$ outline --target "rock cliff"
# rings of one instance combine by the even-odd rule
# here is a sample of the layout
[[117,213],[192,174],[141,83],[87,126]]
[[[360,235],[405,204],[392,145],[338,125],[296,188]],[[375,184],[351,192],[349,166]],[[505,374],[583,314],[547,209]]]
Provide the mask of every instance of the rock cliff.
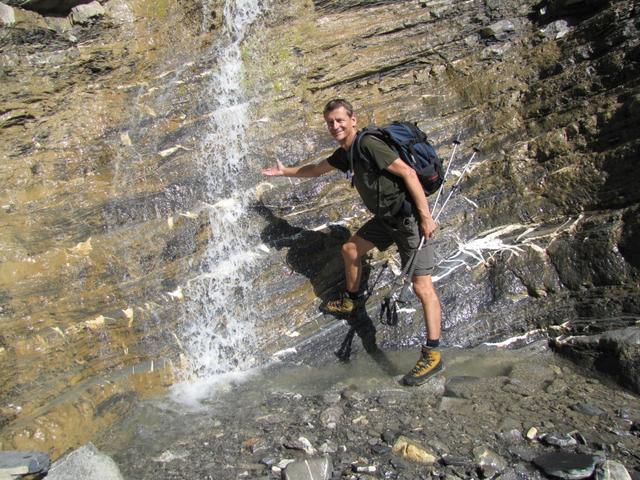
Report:
[[[445,314],[445,342],[468,345],[538,329],[552,334],[561,352],[588,349],[592,366],[624,350],[622,383],[638,390],[637,341],[617,350],[614,334],[601,343],[599,334],[634,326],[639,316],[638,123],[640,116],[638,2],[592,0],[532,2],[376,0],[272,2],[241,48],[254,122],[248,125],[249,151],[248,195],[257,197],[248,218],[266,250],[252,273],[259,349],[266,354],[293,346],[302,356],[328,341],[328,352],[346,329],[318,312],[319,301],[341,288],[339,245],[367,216],[349,185],[337,174],[313,181],[265,180],[257,172],[278,158],[289,164],[321,160],[334,148],[322,122],[321,111],[326,100],[338,96],[350,99],[358,111],[360,125],[410,118],[427,131],[446,160],[458,133],[461,139],[444,195],[464,172],[464,177],[442,213],[436,244],[439,262],[437,277]],[[2,134],[0,288],[2,391],[0,423],[3,447],[53,449],[54,455],[83,442],[126,411],[137,397],[155,393],[180,378],[186,358],[177,332],[184,317],[184,289],[198,270],[208,242],[215,238],[203,200],[207,186],[199,165],[204,150],[202,139],[216,105],[206,86],[217,66],[215,42],[225,16],[221,2],[109,0],[81,18],[42,15],[13,6],[2,5],[0,123]],[[378,338],[383,345],[408,345],[420,338],[422,321],[408,314],[397,328],[379,327]],[[372,317],[392,278],[387,270],[369,304]],[[375,276],[391,252],[370,258],[371,276]],[[466,172],[466,162],[479,144],[479,151]],[[574,345],[576,334],[592,339]]]

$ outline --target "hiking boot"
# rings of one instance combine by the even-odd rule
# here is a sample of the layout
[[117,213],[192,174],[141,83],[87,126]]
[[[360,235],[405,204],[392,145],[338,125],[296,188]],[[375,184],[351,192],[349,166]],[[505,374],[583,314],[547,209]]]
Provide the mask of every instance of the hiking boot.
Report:
[[342,294],[340,298],[333,300],[327,302],[324,306],[323,311],[326,313],[332,314],[338,316],[349,316],[355,313],[358,309],[362,307],[360,300],[354,300],[350,298],[347,294]]
[[417,386],[423,384],[435,374],[443,370],[443,362],[439,351],[431,348],[422,347],[421,355],[413,369],[402,378],[402,383],[408,386]]

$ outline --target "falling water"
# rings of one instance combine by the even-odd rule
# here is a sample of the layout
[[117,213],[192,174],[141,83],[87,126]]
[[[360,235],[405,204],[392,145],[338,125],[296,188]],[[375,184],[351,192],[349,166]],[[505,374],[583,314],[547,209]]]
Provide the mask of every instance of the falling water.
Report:
[[248,202],[251,196],[245,193],[252,188],[247,183],[248,171],[245,127],[249,117],[249,101],[242,90],[243,70],[241,55],[241,46],[249,28],[262,11],[265,2],[258,0],[227,0],[224,9],[225,24],[218,44],[210,54],[218,59],[217,72],[211,78],[208,90],[203,97],[213,102],[213,109],[206,132],[202,136],[200,163],[201,171],[207,182],[207,193],[203,203],[208,211],[211,229],[209,244],[198,276],[190,281],[185,289],[186,303],[184,325],[180,337],[193,375],[204,381],[223,373],[244,371],[252,366],[255,361],[252,347],[255,343],[252,303],[250,299],[250,273],[256,258],[256,238],[247,219]]

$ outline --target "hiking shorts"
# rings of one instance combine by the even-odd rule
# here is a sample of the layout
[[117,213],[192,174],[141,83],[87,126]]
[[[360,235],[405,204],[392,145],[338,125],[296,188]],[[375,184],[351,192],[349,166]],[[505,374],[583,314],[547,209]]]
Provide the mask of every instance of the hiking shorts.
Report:
[[[401,258],[402,268],[404,268],[419,245],[420,241],[419,225],[413,216],[388,219],[384,219],[374,216],[356,232],[358,236],[372,243],[381,251],[385,251],[394,243],[396,244]],[[415,260],[416,264],[414,276],[432,275],[435,263],[435,257],[432,242],[427,239],[424,246],[418,253]]]

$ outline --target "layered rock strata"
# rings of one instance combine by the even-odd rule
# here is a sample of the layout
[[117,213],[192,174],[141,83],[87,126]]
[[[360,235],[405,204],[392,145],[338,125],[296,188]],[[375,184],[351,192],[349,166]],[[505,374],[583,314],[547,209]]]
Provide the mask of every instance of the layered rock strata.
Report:
[[[294,346],[300,355],[334,348],[345,327],[318,313],[319,302],[341,288],[340,244],[367,218],[354,192],[337,174],[321,180],[294,181],[260,178],[259,169],[279,158],[289,165],[320,160],[335,148],[322,123],[321,110],[328,98],[348,97],[357,108],[361,125],[404,119],[416,121],[428,132],[446,159],[459,132],[462,140],[446,188],[466,173],[439,220],[437,278],[445,313],[445,342],[466,345],[536,329],[556,335],[589,334],[635,326],[640,308],[638,281],[638,161],[639,75],[638,2],[606,1],[563,2],[344,1],[300,0],[272,3],[263,24],[243,46],[247,89],[253,93],[256,122],[248,125],[255,182],[263,193],[248,221],[258,229],[267,251],[255,273],[260,349],[266,353]],[[214,100],[207,97],[206,83],[215,68],[215,52],[210,49],[223,16],[219,2],[110,0],[84,24],[65,17],[46,17],[13,6],[3,10],[0,34],[2,160],[0,293],[2,384],[2,447],[52,449],[55,455],[82,443],[129,408],[134,399],[173,383],[180,373],[181,347],[174,334],[182,314],[183,286],[191,278],[212,235],[202,199],[205,186],[197,167]],[[414,344],[422,336],[422,318],[416,312],[395,329],[380,326],[377,339],[384,345]],[[387,269],[369,305],[371,316],[393,278]],[[375,276],[391,253],[372,255],[369,276]],[[478,155],[465,171],[466,161],[481,142]]]

